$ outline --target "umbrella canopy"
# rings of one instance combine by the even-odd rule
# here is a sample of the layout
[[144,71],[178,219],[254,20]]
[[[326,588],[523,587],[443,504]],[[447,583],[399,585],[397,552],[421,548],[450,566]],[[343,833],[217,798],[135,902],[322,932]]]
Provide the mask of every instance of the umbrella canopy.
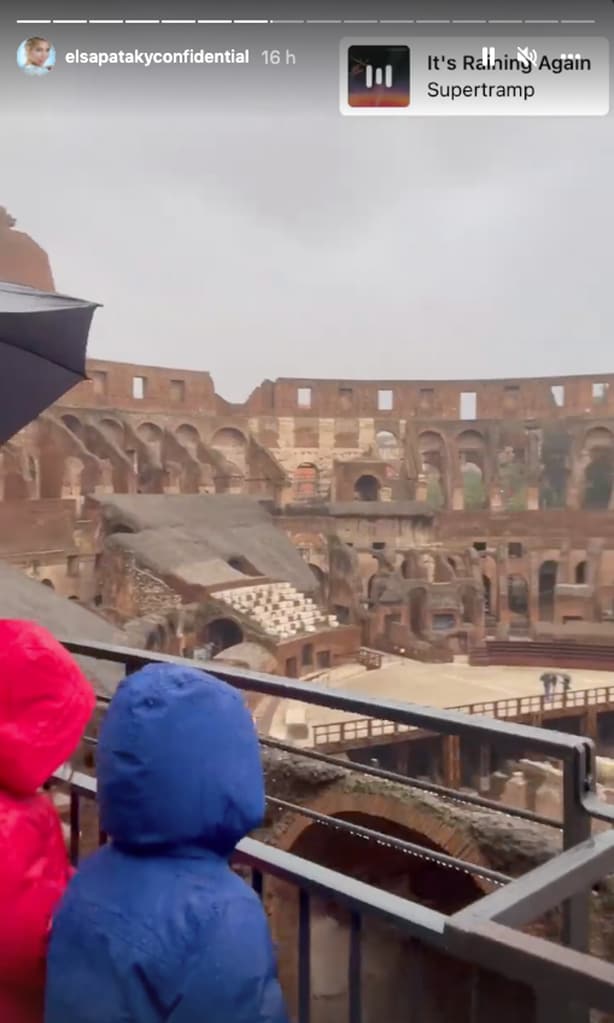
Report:
[[4,443],[79,382],[87,379],[85,366],[87,342],[93,314],[98,304],[0,281],[0,444]]

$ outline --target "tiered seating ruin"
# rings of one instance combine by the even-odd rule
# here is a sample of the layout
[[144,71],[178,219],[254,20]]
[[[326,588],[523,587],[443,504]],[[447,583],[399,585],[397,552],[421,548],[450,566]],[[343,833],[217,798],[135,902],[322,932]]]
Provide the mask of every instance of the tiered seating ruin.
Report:
[[339,620],[333,615],[325,614],[310,597],[306,596],[287,582],[274,582],[262,584],[250,585],[216,592],[215,597],[228,605],[237,613],[253,618],[263,631],[278,640],[286,640],[305,633],[313,633],[319,630],[339,626]]

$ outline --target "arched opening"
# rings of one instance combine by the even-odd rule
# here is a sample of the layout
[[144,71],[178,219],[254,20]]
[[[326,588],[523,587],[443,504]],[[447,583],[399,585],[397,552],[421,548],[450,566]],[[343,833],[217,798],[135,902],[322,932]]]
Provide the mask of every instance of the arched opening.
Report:
[[614,476],[614,436],[610,430],[604,427],[595,427],[587,432],[584,441],[583,457],[589,459],[584,472],[584,484],[583,507],[590,510],[607,510],[610,506]]
[[520,443],[510,443],[505,445],[503,449],[499,451],[496,458],[498,482],[504,507],[509,511],[526,511],[528,494],[528,473],[526,461],[526,451]]
[[379,581],[380,583],[380,577],[377,572],[369,578],[367,585],[367,598],[370,604],[375,602],[380,592]]
[[575,583],[579,585],[584,585],[587,581],[587,563],[585,560],[578,563],[575,568]]
[[419,578],[420,574],[417,568],[416,559],[416,554],[413,552],[409,553],[406,553],[401,564],[401,568],[400,569],[402,578],[406,579]]
[[163,433],[160,427],[153,423],[149,422],[145,422],[138,427],[136,432],[139,438],[146,444],[158,444],[161,442]]
[[554,607],[555,591],[558,569],[558,563],[552,560],[547,560],[541,566],[539,572],[539,616],[541,621],[552,621],[554,614]]
[[355,499],[359,501],[371,502],[379,500],[380,490],[380,484],[376,477],[372,475],[366,474],[359,477],[356,481],[354,487],[354,491]]
[[245,474],[246,467],[247,441],[245,436],[238,430],[234,428],[222,428],[215,433],[211,440],[211,446],[218,450],[232,466],[233,470],[232,475],[242,478]]
[[160,652],[165,652],[167,649],[167,636],[166,631],[162,625],[158,625],[148,634],[146,641],[146,649],[151,651]]
[[52,590],[56,589],[55,588],[52,581],[48,578],[45,578],[41,580],[41,585],[45,586],[51,589]]
[[[455,912],[476,901],[483,892],[471,876],[447,869],[433,860],[406,855],[388,845],[362,839],[348,832],[314,823],[304,829],[289,849],[293,854],[389,892],[446,914]],[[446,984],[461,993],[466,968],[427,950],[418,952],[402,933],[373,917],[364,916],[362,923],[360,941],[363,981],[361,998],[362,1018],[368,1023],[377,1020],[398,1023],[407,1019],[407,1002],[398,992],[407,990],[408,973],[417,968],[421,978],[426,972],[429,992],[436,988],[438,978],[445,974]],[[349,1019],[348,966],[350,946],[350,915],[348,910],[324,896],[310,898],[308,939],[310,950],[311,980],[310,991],[311,1019],[316,1023]],[[299,907],[295,892],[286,884],[276,881],[271,905],[274,936],[280,950],[280,976],[292,1019],[297,1018],[298,964],[296,956],[284,952],[296,948],[299,919]],[[367,828],[424,847],[425,854],[447,852],[419,831],[373,814],[353,812],[334,814],[338,822]],[[428,1011],[428,1018],[440,1017],[441,1013]]]
[[62,423],[76,436],[80,439],[82,439],[83,431],[83,426],[78,418],[69,414],[61,416]]
[[249,562],[244,556],[234,556],[228,559],[227,564],[234,570],[239,572],[244,575],[252,577],[261,575],[251,562]]
[[381,430],[376,433],[375,438],[376,451],[379,458],[383,460],[392,461],[398,460],[400,455],[398,438],[391,432],[387,430]]
[[313,463],[301,463],[297,468],[294,475],[294,496],[297,501],[307,501],[312,500],[317,496],[318,490],[318,469]]
[[464,506],[467,510],[484,508],[487,503],[487,493],[484,480],[485,457],[484,459],[485,444],[484,439],[478,431],[468,430],[460,434],[457,439],[457,446],[463,483],[464,499]]
[[478,603],[476,591],[472,588],[466,588],[461,595],[461,600],[462,620],[464,624],[478,625]]
[[528,584],[525,578],[519,575],[513,574],[508,577],[508,606],[511,614],[523,617],[527,617],[529,612],[529,593]]
[[120,448],[123,448],[125,435],[124,427],[114,419],[105,418],[100,421],[100,428],[115,445]]
[[410,624],[411,630],[415,636],[419,636],[423,635],[426,629],[426,609],[427,595],[425,589],[419,588],[411,590],[409,598]]
[[306,669],[313,668],[314,662],[314,647],[312,643],[305,643],[301,649],[301,666]]
[[591,460],[586,468],[584,477],[585,481],[583,507],[588,510],[607,510],[610,506],[614,476],[614,453],[612,449],[601,449],[595,448],[591,453]]
[[[450,870],[434,861],[408,856],[401,851],[373,841],[366,842],[361,837],[315,823],[302,832],[292,847],[292,853],[354,878],[399,894],[446,914],[454,913],[479,898],[483,893],[471,876]],[[361,812],[335,814],[335,819],[387,834],[422,846],[426,851],[446,852],[423,834],[396,822]]]
[[567,485],[569,456],[571,445],[571,435],[557,426],[546,427],[543,431],[543,435],[540,447],[541,451],[540,457],[542,469],[539,487],[540,501],[540,507],[545,508],[554,507],[565,508]]
[[487,503],[487,492],[483,480],[483,474],[481,469],[475,462],[467,461],[462,464],[461,468],[463,484],[464,506],[465,510],[472,510],[481,509],[485,507]]
[[216,654],[225,649],[243,642],[243,633],[240,627],[233,619],[225,618],[220,618],[209,622],[205,629],[206,641],[211,644],[212,650],[211,656],[215,656]]
[[190,424],[182,424],[177,428],[175,435],[178,441],[192,453],[196,452],[200,443],[200,436],[198,430]]
[[492,614],[491,593],[491,581],[489,577],[485,575],[482,575],[482,580],[484,592],[484,607],[486,615]]
[[418,447],[422,465],[422,472],[426,478],[427,490],[427,501],[434,508],[442,508],[447,502],[447,496],[445,486],[446,464],[445,444],[442,436],[434,431],[427,431],[419,435],[418,442]]

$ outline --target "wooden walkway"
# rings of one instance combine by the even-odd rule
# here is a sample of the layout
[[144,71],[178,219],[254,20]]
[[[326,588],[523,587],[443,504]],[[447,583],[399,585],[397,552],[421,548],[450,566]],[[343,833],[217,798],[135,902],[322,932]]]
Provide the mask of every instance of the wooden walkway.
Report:
[[[596,720],[599,713],[614,711],[614,685],[566,692],[557,691],[548,699],[542,694],[479,702],[446,708],[466,714],[473,714],[513,721],[521,721],[539,726],[551,719],[579,717],[590,723],[585,733],[596,737]],[[313,725],[313,745],[323,751],[336,751],[384,745],[426,737],[428,733],[421,729],[373,718],[363,718]]]

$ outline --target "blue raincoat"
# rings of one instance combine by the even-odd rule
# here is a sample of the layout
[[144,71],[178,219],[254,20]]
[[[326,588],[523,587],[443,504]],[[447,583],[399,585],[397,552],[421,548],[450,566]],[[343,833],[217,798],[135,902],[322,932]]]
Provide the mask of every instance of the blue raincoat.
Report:
[[71,883],[54,920],[49,952],[45,1022],[53,1023],[287,1023],[267,921],[258,897],[229,867],[228,858],[238,841],[263,820],[264,784],[258,743],[251,716],[240,694],[221,681],[190,667],[151,665],[124,680],[113,699],[102,728],[97,752],[101,825],[113,841],[84,862]]

